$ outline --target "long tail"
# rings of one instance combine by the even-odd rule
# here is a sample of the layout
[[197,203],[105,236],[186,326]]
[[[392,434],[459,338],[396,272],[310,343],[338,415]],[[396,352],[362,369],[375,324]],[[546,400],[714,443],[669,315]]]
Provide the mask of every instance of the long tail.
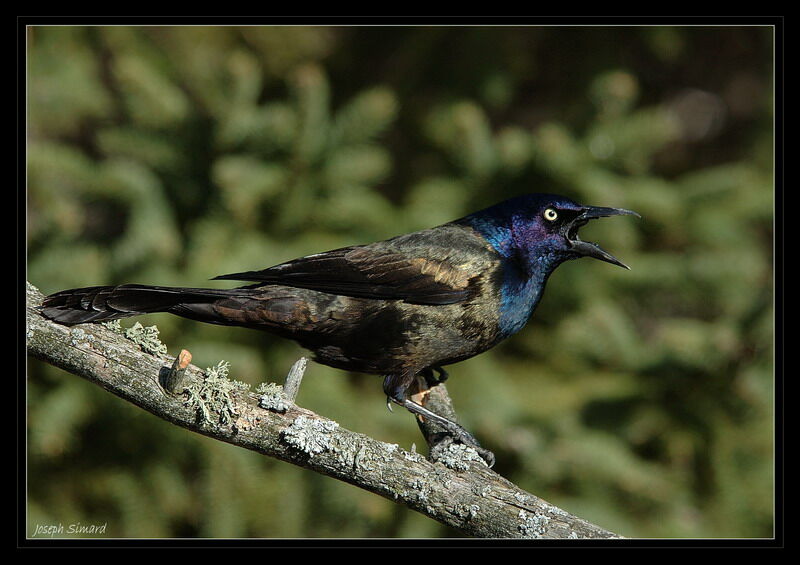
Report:
[[167,312],[212,323],[225,323],[211,310],[210,305],[221,299],[246,296],[252,292],[245,288],[224,290],[220,289],[186,288],[127,284],[118,286],[98,286],[67,290],[55,293],[46,297],[39,311],[46,317],[61,324],[70,325],[81,323],[107,321],[154,312]]

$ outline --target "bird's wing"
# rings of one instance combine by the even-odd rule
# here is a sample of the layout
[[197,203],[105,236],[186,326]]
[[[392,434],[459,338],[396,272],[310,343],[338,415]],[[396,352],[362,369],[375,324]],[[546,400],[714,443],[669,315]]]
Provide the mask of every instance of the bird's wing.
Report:
[[471,295],[473,288],[470,284],[473,276],[464,266],[455,264],[439,254],[437,258],[425,258],[422,253],[409,254],[382,243],[344,248],[304,257],[266,269],[218,276],[214,279],[249,281],[289,286],[354,297],[378,299],[397,299],[416,304],[442,305],[463,301]]

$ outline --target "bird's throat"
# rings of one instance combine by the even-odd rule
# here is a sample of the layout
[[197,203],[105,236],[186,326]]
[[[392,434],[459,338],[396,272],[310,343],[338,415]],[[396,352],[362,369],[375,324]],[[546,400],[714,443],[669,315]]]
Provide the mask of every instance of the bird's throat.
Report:
[[499,338],[503,339],[520,331],[525,325],[533,313],[543,294],[546,281],[558,263],[545,256],[541,256],[535,261],[523,263],[506,259],[503,271],[503,281],[501,293],[501,309],[499,323]]

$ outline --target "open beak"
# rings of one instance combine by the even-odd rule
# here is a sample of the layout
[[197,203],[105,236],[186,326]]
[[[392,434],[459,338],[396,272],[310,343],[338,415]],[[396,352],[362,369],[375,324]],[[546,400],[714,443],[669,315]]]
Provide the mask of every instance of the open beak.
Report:
[[582,241],[578,235],[578,229],[587,223],[589,220],[598,218],[619,215],[632,215],[642,217],[637,213],[626,209],[602,207],[593,207],[589,206],[584,209],[570,224],[567,230],[566,237],[573,251],[582,256],[592,257],[630,270],[630,268],[619,260],[596,244],[591,242]]

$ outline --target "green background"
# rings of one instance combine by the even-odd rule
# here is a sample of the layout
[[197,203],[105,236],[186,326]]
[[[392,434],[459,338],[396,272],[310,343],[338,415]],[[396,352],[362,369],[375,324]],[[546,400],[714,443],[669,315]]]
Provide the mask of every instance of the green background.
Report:
[[[593,260],[572,261],[554,272],[537,312],[524,330],[489,352],[451,367],[448,387],[462,421],[499,458],[495,470],[530,492],[621,535],[656,537],[771,537],[773,526],[773,29],[763,27],[34,27],[27,29],[27,170],[28,280],[46,293],[73,287],[127,282],[230,288],[212,276],[273,265],[309,253],[374,241],[448,221],[517,194],[555,191],[587,204],[634,209],[643,217],[598,221],[582,231],[632,267],[630,272]],[[444,537],[458,533],[383,498],[332,479],[176,428],[70,374],[29,359],[27,389],[28,534],[38,524],[107,523],[106,537]],[[186,347],[200,368],[231,361],[230,377],[252,383],[281,380],[301,351],[295,344],[255,331],[206,325],[162,314],[137,319],[158,326],[171,355]],[[407,448],[425,445],[410,414],[387,411],[380,378],[309,365],[297,402],[355,431]]]

